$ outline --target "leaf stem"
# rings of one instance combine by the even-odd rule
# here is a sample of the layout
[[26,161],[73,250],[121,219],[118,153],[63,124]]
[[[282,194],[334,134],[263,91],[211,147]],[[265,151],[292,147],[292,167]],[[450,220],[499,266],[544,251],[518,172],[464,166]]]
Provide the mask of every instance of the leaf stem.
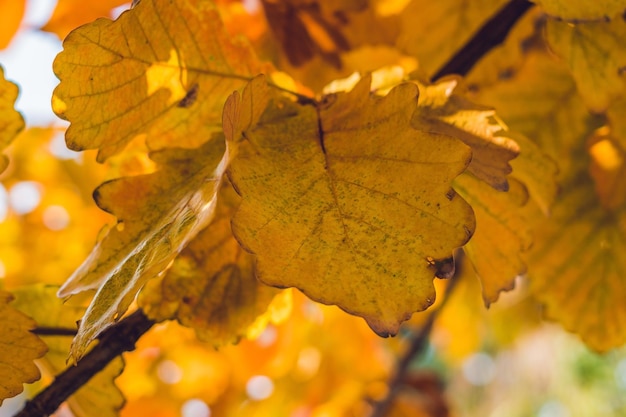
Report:
[[81,387],[92,377],[101,370],[115,358],[124,352],[134,350],[136,341],[154,324],[140,309],[133,313],[105,331],[99,339],[99,343],[75,366],[70,367],[57,376],[51,384],[33,398],[26,403],[22,410],[17,413],[14,417],[38,417],[50,415],[70,396]]
[[450,297],[459,280],[460,271],[456,271],[458,272],[450,279],[443,299],[439,307],[430,314],[425,323],[418,332],[414,333],[410,344],[408,348],[401,358],[396,367],[396,371],[394,375],[388,383],[389,389],[386,396],[380,401],[375,403],[372,413],[369,417],[384,417],[402,388],[403,382],[408,374],[411,363],[426,349],[429,336],[435,321],[446,304]]
[[491,18],[483,24],[479,31],[446,63],[433,75],[432,79],[436,80],[446,75],[453,74],[466,75],[481,58],[489,51],[503,42],[511,29],[515,24],[534,4],[527,0],[511,0],[505,5]]

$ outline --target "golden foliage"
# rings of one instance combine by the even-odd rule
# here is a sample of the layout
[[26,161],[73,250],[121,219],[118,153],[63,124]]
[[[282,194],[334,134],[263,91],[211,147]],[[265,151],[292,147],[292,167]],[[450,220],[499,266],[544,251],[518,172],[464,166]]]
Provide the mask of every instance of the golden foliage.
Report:
[[110,17],[110,13],[113,8],[129,3],[123,0],[113,0],[99,1],[95,3],[90,3],[74,0],[58,0],[53,13],[48,21],[42,28],[43,30],[54,33],[61,39],[65,38],[69,32],[78,27],[99,18],[106,17]]
[[15,1],[7,0],[2,0],[0,3],[0,9],[2,12],[0,15],[0,50],[7,47],[20,26],[25,9],[25,0],[19,0]]
[[46,353],[47,347],[38,337],[29,331],[37,326],[33,320],[8,304],[14,298],[11,294],[0,290],[0,314],[3,318],[0,322],[0,332],[2,336],[0,343],[0,396],[0,405],[4,399],[17,395],[22,392],[24,383],[30,383],[40,379],[40,373],[33,361]]
[[[233,219],[233,232],[242,245],[257,256],[257,274],[262,281],[280,287],[295,286],[317,301],[337,305],[350,312],[364,317],[370,326],[381,335],[396,334],[400,324],[414,312],[426,309],[436,299],[431,279],[436,275],[445,278],[453,249],[463,245],[474,232],[474,219],[471,208],[451,190],[451,182],[469,163],[469,151],[462,143],[411,123],[417,104],[417,87],[409,83],[398,86],[381,99],[369,95],[370,77],[365,77],[349,92],[329,96],[321,106],[297,105],[270,92],[262,78],[255,79],[240,96],[235,93],[225,105],[224,127],[232,160],[229,173],[234,186],[243,197],[242,206]],[[373,293],[384,293],[386,298],[372,297]]]
[[[1,152],[12,142],[15,137],[24,127],[24,122],[21,115],[13,108],[18,95],[18,89],[16,85],[4,79],[4,71],[0,66],[0,152]],[[0,154],[0,173],[5,170],[8,164],[8,160],[5,155]]]

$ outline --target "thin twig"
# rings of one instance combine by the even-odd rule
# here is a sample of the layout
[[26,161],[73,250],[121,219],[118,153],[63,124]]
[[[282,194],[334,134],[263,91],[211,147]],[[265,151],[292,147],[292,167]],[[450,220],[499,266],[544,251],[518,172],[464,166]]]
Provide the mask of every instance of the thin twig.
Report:
[[436,80],[446,75],[453,74],[466,75],[479,60],[489,51],[503,42],[511,29],[515,24],[534,4],[527,0],[511,0],[490,19],[486,22],[476,34],[446,63],[436,72],[432,79]]
[[99,339],[99,343],[74,366],[70,367],[56,377],[52,383],[32,399],[26,403],[24,407],[15,417],[39,417],[51,415],[64,401],[113,360],[124,352],[134,350],[136,341],[154,324],[142,311],[138,310],[105,331]]
[[374,404],[374,408],[370,417],[384,417],[388,411],[401,389],[404,381],[409,371],[410,366],[414,359],[424,351],[427,346],[428,339],[434,323],[436,319],[448,301],[459,279],[459,270],[451,279],[445,293],[444,298],[438,308],[431,313],[428,317],[425,324],[414,334],[410,345],[405,353],[404,353],[396,367],[396,371],[394,375],[388,383],[388,391],[386,397]]

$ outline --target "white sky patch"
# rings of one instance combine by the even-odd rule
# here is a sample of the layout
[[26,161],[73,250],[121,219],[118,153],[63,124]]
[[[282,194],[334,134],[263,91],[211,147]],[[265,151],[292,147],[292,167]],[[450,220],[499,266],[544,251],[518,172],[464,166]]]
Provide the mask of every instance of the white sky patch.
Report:
[[52,70],[52,63],[57,54],[62,49],[61,42],[55,35],[38,30],[49,18],[56,5],[56,1],[44,0],[28,0],[26,11],[21,30],[14,38],[7,49],[0,51],[0,65],[5,69],[5,77],[19,85],[20,93],[16,105],[17,110],[21,112],[29,126],[47,126],[59,120],[51,110],[51,98],[54,87],[59,83]]

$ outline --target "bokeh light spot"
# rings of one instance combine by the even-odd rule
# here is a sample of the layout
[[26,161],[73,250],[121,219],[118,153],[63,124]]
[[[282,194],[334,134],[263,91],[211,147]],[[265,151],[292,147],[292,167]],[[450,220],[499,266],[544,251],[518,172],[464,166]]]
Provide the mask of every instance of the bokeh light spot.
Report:
[[480,352],[469,356],[464,362],[462,367],[463,371],[463,374],[467,381],[476,386],[483,386],[489,384],[494,378],[496,374],[496,366],[494,361],[489,354]]
[[274,385],[272,381],[269,377],[261,375],[257,375],[259,376],[254,376],[249,379],[246,385],[246,392],[249,398],[256,400],[262,400],[270,397],[274,390]]
[[211,412],[210,407],[203,401],[199,399],[190,399],[183,404],[181,408],[181,413],[182,417],[211,417]]
[[9,191],[9,203],[13,211],[19,214],[26,214],[31,212],[37,208],[41,201],[41,191],[42,187],[39,183],[32,181],[23,181],[15,184]]
[[165,360],[158,364],[157,371],[157,375],[160,380],[166,384],[175,384],[181,381],[183,373],[180,367],[174,362],[170,360]]
[[69,224],[70,220],[70,215],[64,207],[57,205],[53,205],[48,207],[44,210],[43,217],[43,222],[45,226],[51,230],[56,231],[62,230],[66,228]]

